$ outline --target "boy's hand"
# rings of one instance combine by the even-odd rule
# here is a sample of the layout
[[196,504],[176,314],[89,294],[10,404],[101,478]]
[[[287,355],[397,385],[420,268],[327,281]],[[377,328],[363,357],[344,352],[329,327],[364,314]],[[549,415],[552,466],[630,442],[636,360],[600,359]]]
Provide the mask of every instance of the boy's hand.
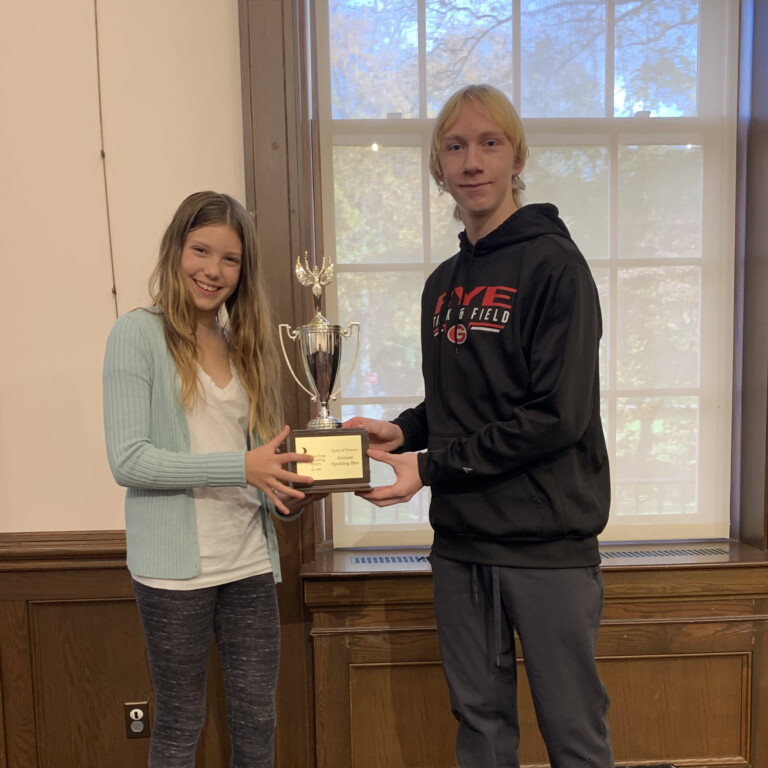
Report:
[[368,454],[371,459],[389,464],[394,469],[396,477],[395,483],[389,486],[380,486],[367,491],[360,491],[355,494],[381,507],[409,501],[423,486],[418,469],[417,453],[393,454],[375,450],[368,450]]
[[373,449],[389,452],[403,446],[405,439],[403,433],[400,427],[388,421],[378,420],[361,417],[353,417],[342,424],[343,427],[350,428],[363,428],[369,433],[369,444]]

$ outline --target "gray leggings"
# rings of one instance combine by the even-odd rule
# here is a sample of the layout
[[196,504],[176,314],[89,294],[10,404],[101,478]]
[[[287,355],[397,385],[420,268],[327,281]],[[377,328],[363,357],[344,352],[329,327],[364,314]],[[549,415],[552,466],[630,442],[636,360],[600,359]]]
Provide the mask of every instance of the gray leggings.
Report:
[[232,745],[230,768],[272,768],[274,760],[275,702],[280,643],[280,625],[274,581],[271,573],[214,587],[185,591],[155,589],[134,581],[133,585],[144,633],[155,697],[154,726],[150,745],[149,768],[194,768],[196,747],[205,717],[205,686],[211,638],[215,635],[226,695],[228,722]]

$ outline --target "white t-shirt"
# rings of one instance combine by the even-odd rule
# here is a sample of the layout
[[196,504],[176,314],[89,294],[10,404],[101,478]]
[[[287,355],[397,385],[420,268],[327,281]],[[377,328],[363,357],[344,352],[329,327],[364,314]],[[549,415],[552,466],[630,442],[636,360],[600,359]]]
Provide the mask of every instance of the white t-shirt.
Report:
[[[256,489],[251,486],[241,486],[193,488],[201,563],[201,573],[191,579],[160,579],[134,576],[135,580],[150,587],[166,589],[187,590],[213,586],[271,572],[271,565],[261,518],[260,504]],[[198,368],[198,375],[203,388],[205,400],[197,402],[193,411],[187,413],[191,452],[195,454],[245,450],[248,424],[249,401],[233,366],[232,379],[224,388],[219,388],[202,368]]]

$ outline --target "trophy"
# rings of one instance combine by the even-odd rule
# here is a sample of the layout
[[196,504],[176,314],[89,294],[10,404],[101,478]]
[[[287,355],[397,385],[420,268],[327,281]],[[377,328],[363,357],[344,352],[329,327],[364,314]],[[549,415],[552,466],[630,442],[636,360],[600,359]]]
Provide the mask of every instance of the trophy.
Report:
[[[328,257],[324,255],[322,266],[310,269],[306,251],[303,265],[297,256],[295,274],[302,286],[312,286],[315,314],[311,322],[293,329],[287,324],[279,324],[279,333],[282,352],[294,380],[318,405],[318,415],[309,421],[305,430],[292,430],[288,439],[288,450],[313,455],[313,463],[293,466],[294,471],[305,471],[315,479],[312,485],[295,484],[295,487],[307,493],[366,490],[370,488],[370,474],[367,430],[342,428],[341,422],[329,413],[328,404],[342,388],[343,384],[334,390],[340,366],[343,340],[350,339],[355,331],[356,343],[350,374],[357,359],[360,337],[360,324],[354,321],[348,328],[332,324],[322,315],[320,307],[323,288],[333,280],[334,268]],[[301,359],[308,386],[303,383],[296,374],[286,352],[284,333],[292,341],[298,340]]]

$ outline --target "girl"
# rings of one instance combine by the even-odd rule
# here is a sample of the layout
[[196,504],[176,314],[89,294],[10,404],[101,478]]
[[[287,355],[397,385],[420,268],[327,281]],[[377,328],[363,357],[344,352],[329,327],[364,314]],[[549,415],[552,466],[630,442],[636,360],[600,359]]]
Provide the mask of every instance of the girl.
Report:
[[127,561],[143,626],[155,696],[155,718],[149,758],[149,768],[192,768],[205,712],[205,684],[211,632],[215,637],[224,679],[232,747],[231,768],[272,767],[280,629],[274,581],[281,580],[277,544],[270,513],[299,514],[306,497],[288,483],[313,481],[287,469],[287,463],[311,461],[311,457],[278,451],[290,429],[283,424],[271,319],[261,278],[254,223],[243,207],[227,195],[201,191],[183,201],[162,238],[159,258],[150,281],[151,307],[120,316],[108,338],[104,367],[104,415],[108,458],[115,480],[126,488]]

